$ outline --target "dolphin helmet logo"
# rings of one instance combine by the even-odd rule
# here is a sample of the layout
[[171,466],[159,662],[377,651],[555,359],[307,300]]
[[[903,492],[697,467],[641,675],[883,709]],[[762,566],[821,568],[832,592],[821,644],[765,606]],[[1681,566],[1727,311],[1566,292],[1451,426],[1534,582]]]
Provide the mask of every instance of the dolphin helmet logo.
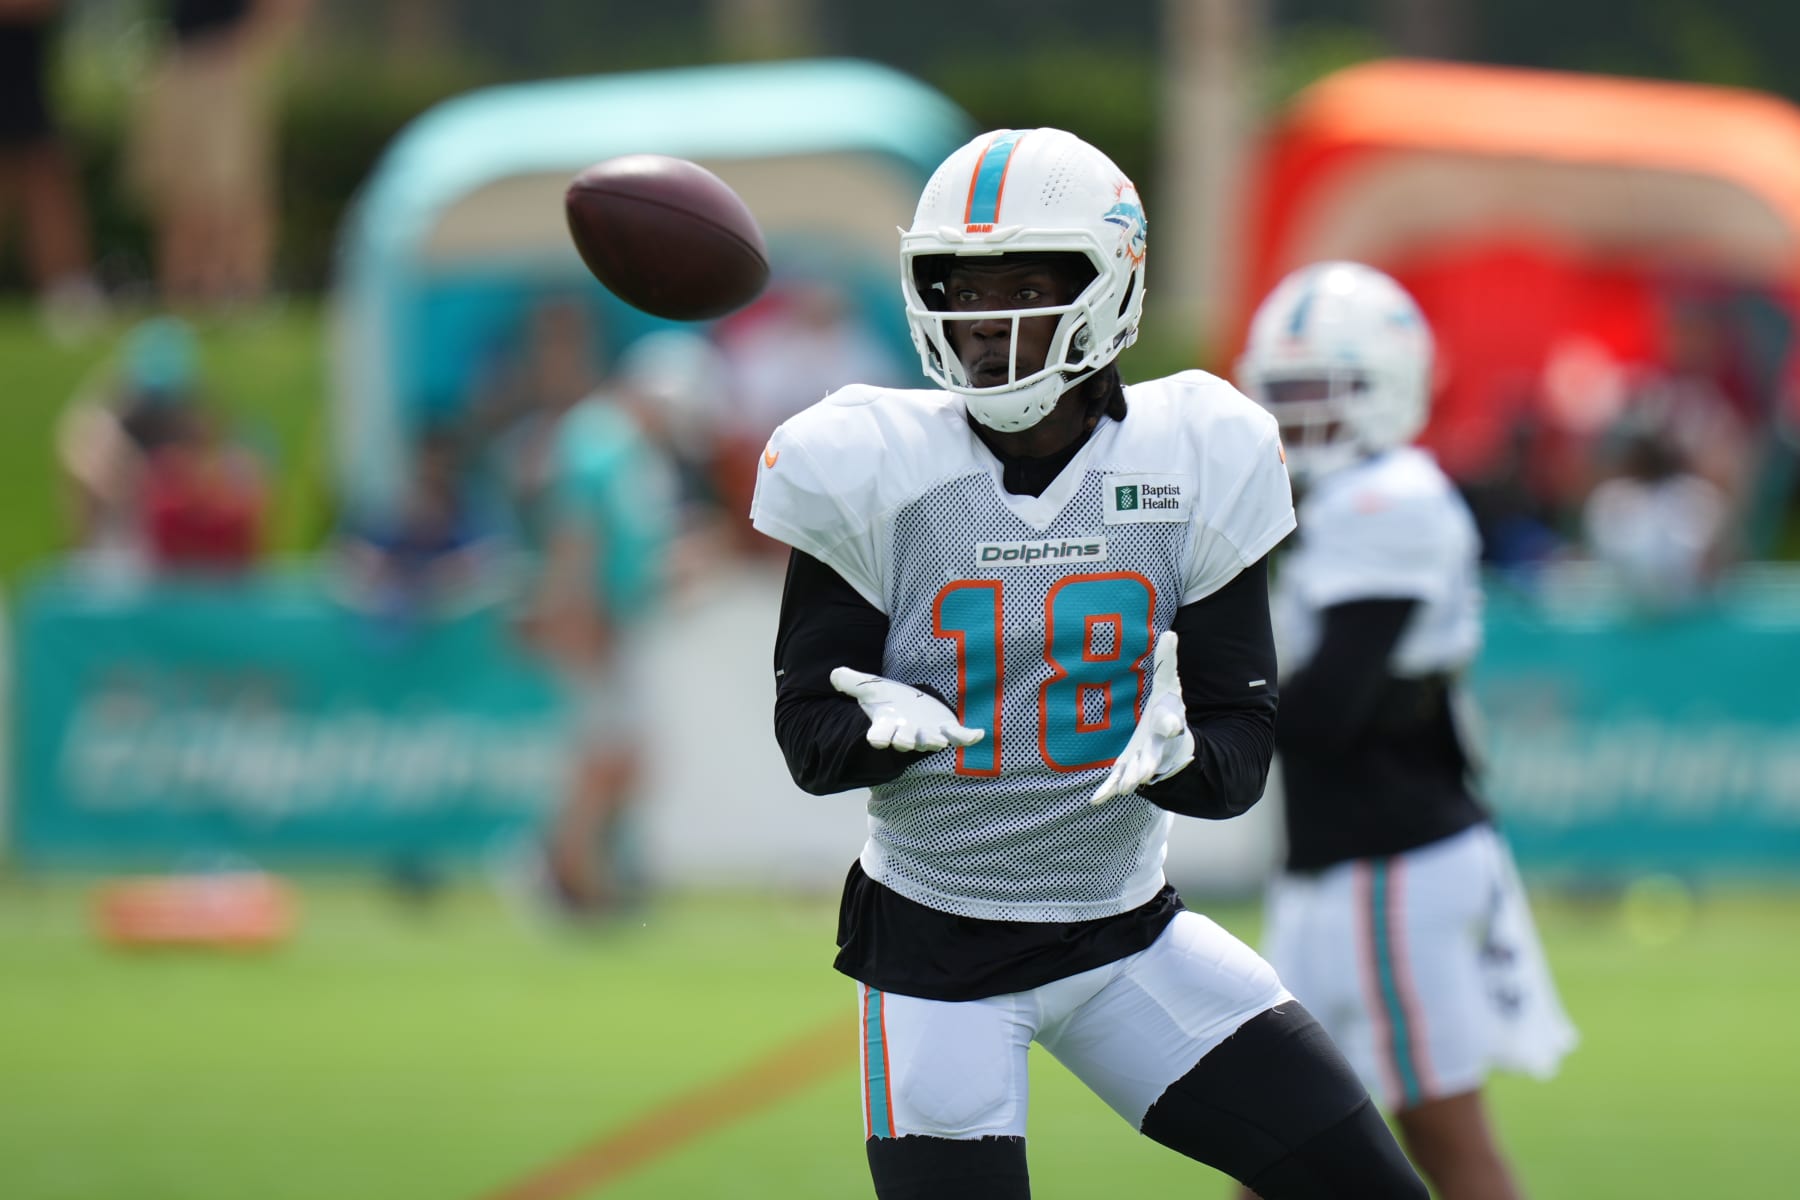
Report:
[[1134,189],[1127,185],[1119,192],[1119,197],[1101,218],[1105,222],[1117,226],[1120,230],[1120,252],[1135,265],[1142,262],[1145,255],[1147,236],[1147,224],[1143,210]]

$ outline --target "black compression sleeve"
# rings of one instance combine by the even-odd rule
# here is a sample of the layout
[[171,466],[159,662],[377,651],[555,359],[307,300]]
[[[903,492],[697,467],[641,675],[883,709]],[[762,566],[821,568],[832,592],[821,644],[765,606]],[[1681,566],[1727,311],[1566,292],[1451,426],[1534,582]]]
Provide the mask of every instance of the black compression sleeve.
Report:
[[1340,754],[1366,735],[1378,717],[1390,679],[1387,663],[1419,601],[1408,598],[1385,598],[1354,601],[1330,607],[1323,612],[1318,649],[1305,666],[1285,683],[1278,742],[1284,753],[1292,751]]
[[1140,787],[1139,794],[1166,810],[1200,818],[1223,819],[1245,812],[1262,796],[1273,752],[1277,703],[1275,651],[1269,613],[1266,558],[1252,565],[1213,595],[1178,609],[1171,628],[1179,635],[1177,664],[1189,726],[1196,740],[1195,761],[1169,779]]
[[855,700],[837,691],[828,680],[832,669],[841,666],[880,675],[889,621],[833,569],[797,549],[791,553],[779,619],[774,660],[776,675],[775,733],[793,778],[802,789],[814,794],[826,794],[889,782],[919,757],[916,753],[872,748],[865,739],[870,722]]
[[871,1137],[865,1142],[867,1159],[878,1200],[1028,1200],[1030,1193],[1025,1141],[1022,1137],[989,1136],[969,1139],[951,1139],[932,1136],[910,1135],[898,1137]]
[[1346,1059],[1317,1021],[1297,1002],[1291,1000],[1251,1018],[1153,1102],[1140,1125],[1145,1136],[1233,1176],[1266,1200],[1326,1200],[1337,1197],[1427,1200],[1427,1192]]

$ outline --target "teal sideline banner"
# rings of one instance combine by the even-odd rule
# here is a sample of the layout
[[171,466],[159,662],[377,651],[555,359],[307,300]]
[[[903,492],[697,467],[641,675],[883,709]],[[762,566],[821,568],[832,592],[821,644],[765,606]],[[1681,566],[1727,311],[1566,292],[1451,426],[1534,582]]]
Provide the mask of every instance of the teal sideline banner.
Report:
[[[12,852],[29,862],[172,862],[210,855],[347,862],[469,855],[523,832],[559,791],[561,764],[557,693],[544,672],[521,653],[496,609],[409,626],[375,620],[332,601],[319,574],[262,577],[239,585],[122,587],[69,570],[35,579],[14,604]],[[1547,601],[1492,587],[1488,607],[1488,645],[1474,681],[1487,727],[1490,766],[1485,788],[1526,870],[1603,883],[1634,873],[1800,875],[1800,589],[1739,589],[1717,606],[1665,617],[1636,616],[1600,594]]]
[[1716,605],[1663,616],[1631,612],[1605,591],[1548,600],[1490,588],[1486,651],[1476,676],[1476,691],[1487,727],[1490,767],[1485,787],[1524,869],[1598,883],[1632,873],[1800,875],[1800,592],[1786,586],[1735,589]]
[[261,576],[240,583],[124,585],[69,568],[29,582],[14,607],[12,851],[28,862],[199,861],[216,855],[275,861],[399,861],[472,855],[523,830],[555,796],[561,771],[557,693],[544,673],[520,653],[497,609],[407,624],[360,613],[331,600],[320,572]]

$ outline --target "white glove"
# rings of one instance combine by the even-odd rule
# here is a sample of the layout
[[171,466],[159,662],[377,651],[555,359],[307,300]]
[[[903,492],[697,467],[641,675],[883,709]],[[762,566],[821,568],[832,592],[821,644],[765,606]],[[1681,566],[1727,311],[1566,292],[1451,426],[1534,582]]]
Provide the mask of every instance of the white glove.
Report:
[[1112,769],[1091,798],[1090,804],[1097,806],[1114,797],[1130,793],[1146,783],[1164,779],[1188,765],[1195,756],[1195,740],[1186,723],[1185,707],[1177,671],[1177,633],[1166,631],[1160,635],[1154,651],[1152,688],[1142,715],[1128,743],[1116,759]]
[[963,748],[983,739],[986,731],[963,726],[948,707],[928,693],[905,684],[840,666],[829,675],[834,688],[856,699],[872,722],[866,736],[870,746],[908,751],[937,751],[954,744]]

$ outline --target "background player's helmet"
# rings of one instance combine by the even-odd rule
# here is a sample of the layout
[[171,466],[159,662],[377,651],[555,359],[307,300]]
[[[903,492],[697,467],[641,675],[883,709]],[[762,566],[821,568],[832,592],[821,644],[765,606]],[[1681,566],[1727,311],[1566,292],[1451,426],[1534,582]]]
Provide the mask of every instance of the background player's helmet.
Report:
[[[1146,222],[1136,187],[1108,157],[1070,133],[1052,128],[995,131],[980,135],[945,159],[926,185],[911,227],[901,237],[901,279],[910,329],[926,373],[936,384],[963,397],[971,417],[1000,432],[1027,429],[1047,415],[1065,390],[1105,366],[1136,339],[1143,304]],[[994,318],[995,313],[953,314],[944,311],[941,286],[951,256],[1015,254],[1077,253],[1093,265],[1094,277],[1067,306],[1000,311],[1015,322],[1032,317],[1058,316],[1058,325],[1046,365],[1032,371],[991,387],[972,387],[945,331],[950,321]]]
[[1422,428],[1428,415],[1433,344],[1429,327],[1412,297],[1391,277],[1366,265],[1342,261],[1313,264],[1290,273],[1264,300],[1253,317],[1245,350],[1237,365],[1237,385],[1278,417],[1291,474],[1301,481],[1318,478],[1380,450],[1410,442]]

